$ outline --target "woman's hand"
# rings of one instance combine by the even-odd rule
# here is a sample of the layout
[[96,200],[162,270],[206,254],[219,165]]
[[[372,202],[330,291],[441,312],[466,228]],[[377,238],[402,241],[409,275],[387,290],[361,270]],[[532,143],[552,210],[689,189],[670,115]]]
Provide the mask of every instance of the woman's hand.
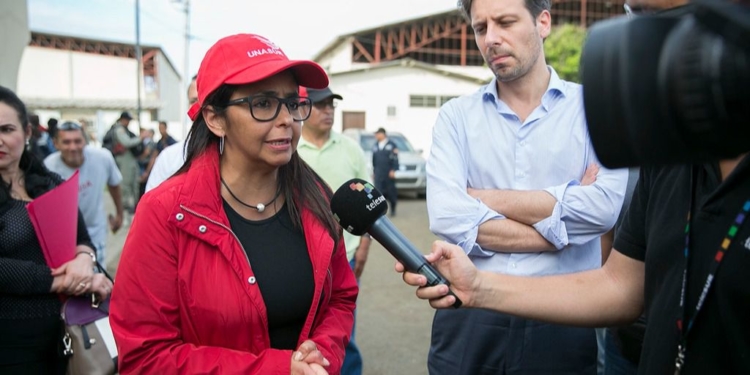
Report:
[[[52,291],[68,295],[80,295],[86,293],[91,286],[93,274],[93,264],[90,255],[83,253],[79,253],[74,259],[64,264],[58,268],[52,270],[53,282]],[[75,250],[79,251],[94,252],[90,248],[81,245]]]
[[292,358],[291,371],[291,375],[328,375],[328,372],[321,366],[316,363],[310,364],[304,362],[296,361]]
[[86,292],[87,293],[95,293],[99,301],[104,301],[110,294],[114,285],[112,283],[104,274],[98,273],[93,275],[91,284]]
[[311,340],[305,340],[292,355],[292,361],[291,372],[293,375],[297,374],[314,375],[326,375],[329,373],[323,368],[330,365],[329,361],[327,360],[317,348],[316,344]]

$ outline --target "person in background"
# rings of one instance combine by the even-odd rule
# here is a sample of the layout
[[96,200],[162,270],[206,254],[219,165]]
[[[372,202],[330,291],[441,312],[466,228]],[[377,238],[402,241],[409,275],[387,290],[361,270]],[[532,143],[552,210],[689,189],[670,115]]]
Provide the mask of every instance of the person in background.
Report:
[[[96,250],[97,260],[105,268],[107,234],[109,229],[115,234],[123,224],[123,208],[120,189],[120,184],[122,177],[111,154],[106,150],[95,148],[86,144],[83,127],[76,122],[66,121],[59,125],[55,140],[55,145],[58,151],[44,159],[44,164],[49,170],[58,174],[66,180],[78,169],[79,179],[78,204],[86,224],[89,235]],[[109,221],[104,205],[104,196],[105,186],[108,191],[116,208],[116,216],[109,216]]]
[[379,128],[375,134],[377,142],[373,145],[372,156],[372,161],[375,187],[384,195],[389,204],[390,216],[395,216],[398,194],[395,182],[395,173],[398,169],[398,150],[395,144],[387,138],[386,132],[384,128]]
[[[183,140],[166,147],[157,157],[148,179],[145,191],[148,192],[173,175],[184,163],[186,156],[184,152],[185,141]],[[196,79],[197,81],[197,75],[192,78],[187,93],[189,105],[193,105],[198,99]]]
[[[330,88],[320,89],[306,89],[307,95],[312,102],[312,109],[309,119],[304,122],[297,151],[300,157],[318,173],[329,186],[334,190],[352,178],[369,179],[366,160],[362,149],[355,141],[332,130],[334,119],[335,100],[343,100],[341,96],[332,92]],[[371,239],[369,235],[356,236],[343,232],[348,260],[357,280],[361,277],[367,259]],[[355,334],[355,328],[353,326],[350,340],[346,348],[346,353],[341,375],[361,375],[363,366],[361,354],[354,340]]]
[[26,149],[31,133],[25,105],[12,90],[0,86],[0,374],[66,374],[67,357],[62,354],[62,341],[63,324],[60,318],[61,296],[68,296],[95,293],[102,299],[107,297],[113,286],[104,275],[93,273],[93,260],[96,254],[79,211],[78,218],[75,258],[56,269],[50,269],[47,265],[38,239],[26,209],[28,203],[61,183],[62,179],[50,171]]
[[128,127],[132,119],[133,119],[129,112],[122,112],[117,121],[112,125],[111,132],[105,136],[104,144],[106,149],[111,144],[111,149],[118,167],[122,175],[122,198],[125,209],[133,213],[140,197],[139,178],[139,169],[137,159],[137,155],[141,155],[141,151],[136,151],[142,142],[142,139],[129,131]]
[[54,146],[54,137],[56,133],[57,129],[58,121],[56,118],[50,118],[47,122],[47,129],[48,137],[46,137],[46,149],[48,153],[47,155],[57,151]]
[[168,132],[168,124],[164,121],[159,121],[159,127],[160,139],[157,144],[156,151],[157,149],[157,154],[163,151],[167,147],[177,143],[177,140],[172,137]]
[[137,159],[139,170],[139,176],[138,180],[139,186],[139,197],[145,193],[145,189],[146,183],[158,151],[158,147],[157,143],[154,139],[155,133],[153,129],[147,129],[141,128],[140,133],[140,137],[142,141],[143,149]]
[[238,34],[221,39],[207,51],[198,73],[198,101],[191,106],[189,114],[194,121],[188,137],[187,159],[177,174],[143,197],[124,246],[111,303],[110,320],[118,346],[119,373],[282,374],[334,374],[340,371],[353,322],[358,285],[347,261],[341,230],[330,211],[331,188],[296,154],[301,124],[310,114],[311,102],[298,94],[298,85],[321,89],[328,85],[328,77],[320,66],[310,61],[290,61],[277,45],[260,35]]
[[46,129],[41,126],[39,116],[35,114],[30,114],[29,119],[31,130],[32,132],[28,147],[30,152],[39,160],[43,160],[48,155],[46,143],[48,135]]

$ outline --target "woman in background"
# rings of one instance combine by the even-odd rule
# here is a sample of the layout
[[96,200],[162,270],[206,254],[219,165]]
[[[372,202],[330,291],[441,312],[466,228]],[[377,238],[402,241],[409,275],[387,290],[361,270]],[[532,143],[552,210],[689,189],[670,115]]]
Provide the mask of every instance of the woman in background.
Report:
[[85,225],[79,211],[76,257],[53,271],[47,265],[42,251],[25,206],[35,198],[57,186],[62,180],[59,176],[50,172],[27,149],[31,131],[25,104],[10,90],[0,85],[0,189],[0,374],[64,374],[67,362],[62,353],[62,342],[63,324],[60,317],[61,301],[58,295],[79,295],[96,292],[101,299],[107,298],[113,284],[102,275],[93,273],[94,248],[90,241]]

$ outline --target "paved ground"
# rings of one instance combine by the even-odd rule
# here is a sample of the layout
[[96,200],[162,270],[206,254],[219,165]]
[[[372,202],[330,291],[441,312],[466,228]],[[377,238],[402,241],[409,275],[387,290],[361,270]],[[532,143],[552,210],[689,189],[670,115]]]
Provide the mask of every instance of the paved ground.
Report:
[[[394,260],[389,253],[375,242],[371,248],[369,260],[361,280],[360,296],[358,301],[356,339],[363,354],[365,364],[364,375],[427,374],[425,362],[429,344],[431,322],[434,311],[424,302],[414,297],[414,290],[403,283],[399,275],[393,271]],[[432,243],[436,238],[429,232],[425,201],[420,199],[402,198],[399,203],[398,216],[391,220],[422,252],[428,252]],[[128,227],[124,227],[117,235],[110,235],[108,243],[107,268],[115,274],[117,264]],[[131,218],[126,218],[126,225]],[[107,202],[111,210],[112,204]]]

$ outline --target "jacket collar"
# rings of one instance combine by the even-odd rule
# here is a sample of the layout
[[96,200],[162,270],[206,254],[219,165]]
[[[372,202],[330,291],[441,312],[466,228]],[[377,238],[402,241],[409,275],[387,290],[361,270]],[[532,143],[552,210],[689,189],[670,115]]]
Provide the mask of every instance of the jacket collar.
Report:
[[223,210],[220,188],[219,154],[217,145],[211,145],[200,155],[193,160],[190,167],[185,174],[183,185],[179,192],[177,201],[178,205],[189,209],[227,226],[229,226],[229,222]]

